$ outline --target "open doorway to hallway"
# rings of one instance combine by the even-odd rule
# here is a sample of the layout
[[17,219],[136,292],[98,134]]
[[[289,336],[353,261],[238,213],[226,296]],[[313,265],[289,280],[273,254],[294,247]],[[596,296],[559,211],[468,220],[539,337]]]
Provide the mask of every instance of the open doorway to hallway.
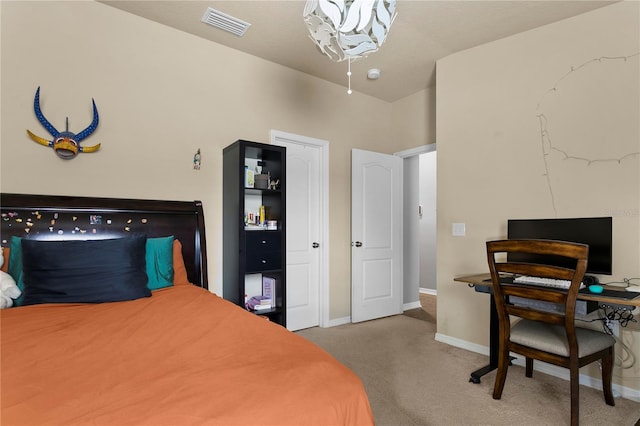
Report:
[[436,205],[437,154],[435,150],[430,152],[424,153],[419,155],[419,212],[419,233],[420,237],[419,252],[419,285],[420,293],[424,293],[433,295],[437,294],[436,277]]
[[403,158],[404,206],[404,236],[404,313],[417,309],[416,314],[421,316],[425,313],[435,321],[436,315],[436,295],[437,291],[436,278],[436,196],[437,163],[436,148],[434,143],[395,154]]

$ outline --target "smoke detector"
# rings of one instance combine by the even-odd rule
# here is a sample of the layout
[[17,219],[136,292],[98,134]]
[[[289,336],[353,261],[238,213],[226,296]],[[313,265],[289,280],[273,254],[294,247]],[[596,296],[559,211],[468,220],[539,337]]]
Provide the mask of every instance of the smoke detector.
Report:
[[238,36],[243,36],[251,24],[229,15],[209,7],[208,7],[200,21]]
[[371,80],[376,80],[380,78],[381,74],[381,73],[380,69],[369,69],[367,73],[367,78]]

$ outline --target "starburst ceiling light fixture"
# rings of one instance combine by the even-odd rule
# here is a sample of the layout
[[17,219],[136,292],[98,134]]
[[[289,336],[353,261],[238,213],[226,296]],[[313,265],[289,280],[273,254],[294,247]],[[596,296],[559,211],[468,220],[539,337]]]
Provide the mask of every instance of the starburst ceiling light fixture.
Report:
[[316,44],[320,51],[336,62],[348,60],[348,94],[351,94],[351,61],[357,59],[365,57],[369,54],[377,51],[384,42],[397,13],[396,12],[396,0],[307,0],[303,14],[304,20],[308,28],[311,38]]

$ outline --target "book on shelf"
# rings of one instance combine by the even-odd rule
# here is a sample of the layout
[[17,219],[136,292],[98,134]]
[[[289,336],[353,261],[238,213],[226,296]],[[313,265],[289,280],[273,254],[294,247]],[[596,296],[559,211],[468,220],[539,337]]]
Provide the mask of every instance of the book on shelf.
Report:
[[272,300],[274,306],[275,306],[276,296],[276,279],[268,276],[263,276],[262,281],[262,296]]
[[246,164],[244,168],[245,170],[245,179],[244,186],[247,188],[254,188],[254,183],[255,181],[254,176],[254,172],[251,170],[249,168]]
[[253,309],[255,311],[259,311],[268,310],[272,309],[272,305],[270,304],[266,305],[255,305]]
[[270,309],[273,305],[272,301],[270,298],[263,296],[254,296],[248,299],[246,303],[246,307],[251,310],[259,310]]

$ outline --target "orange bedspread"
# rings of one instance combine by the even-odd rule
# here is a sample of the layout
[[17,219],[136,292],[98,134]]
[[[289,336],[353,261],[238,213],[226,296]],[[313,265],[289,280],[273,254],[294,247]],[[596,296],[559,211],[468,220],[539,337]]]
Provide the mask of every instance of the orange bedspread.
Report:
[[172,425],[217,424],[231,425],[286,424],[304,425],[373,424],[373,417],[362,383],[355,374],[313,343],[242,309],[200,288],[186,285],[155,291],[151,297],[133,301],[89,305],[85,304],[39,305],[1,310],[1,425],[35,424],[94,425]]

